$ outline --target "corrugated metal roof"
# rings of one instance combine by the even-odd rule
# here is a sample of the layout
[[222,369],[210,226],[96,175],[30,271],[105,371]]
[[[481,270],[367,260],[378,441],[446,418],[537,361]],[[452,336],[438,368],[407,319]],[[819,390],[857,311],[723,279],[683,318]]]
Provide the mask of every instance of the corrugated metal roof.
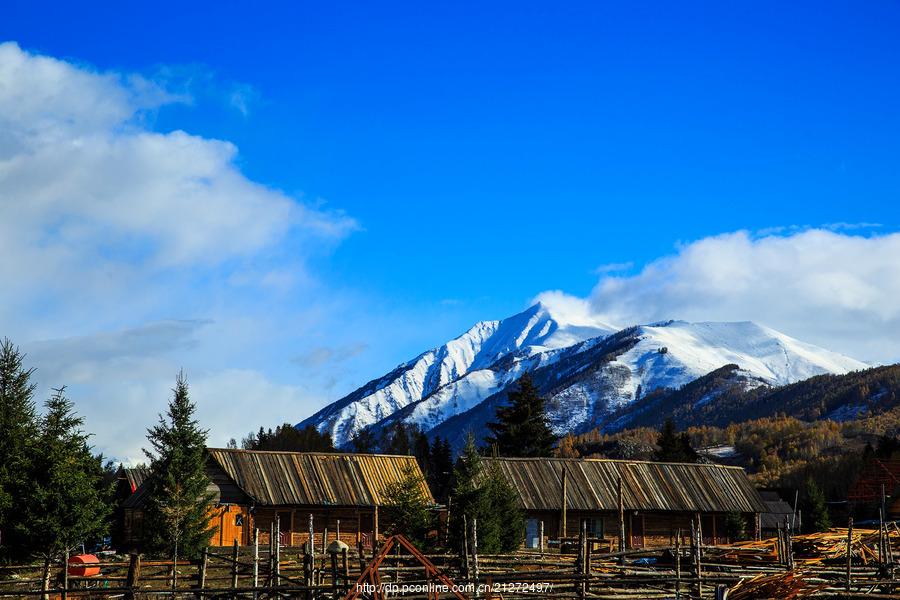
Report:
[[513,458],[485,458],[485,465],[496,464],[510,483],[519,491],[524,509],[532,510],[561,510],[563,468],[567,474],[567,509],[613,511],[618,510],[617,481],[622,478],[624,509],[629,510],[695,512],[766,512],[766,506],[742,468],[708,464],[664,463],[598,459]]
[[[413,456],[262,451],[210,448],[208,454],[239,487],[261,505],[309,505],[372,506],[385,504],[384,492],[388,485],[401,480],[405,468],[412,467],[421,477],[421,471]],[[422,491],[430,502],[434,501],[422,477]]]

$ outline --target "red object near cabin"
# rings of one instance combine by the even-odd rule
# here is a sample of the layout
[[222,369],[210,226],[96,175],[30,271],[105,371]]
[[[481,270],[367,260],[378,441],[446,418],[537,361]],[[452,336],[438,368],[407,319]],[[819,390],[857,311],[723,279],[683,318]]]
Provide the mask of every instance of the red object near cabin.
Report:
[[79,577],[90,577],[99,575],[100,571],[99,560],[94,554],[78,554],[70,557],[68,563],[68,575]]

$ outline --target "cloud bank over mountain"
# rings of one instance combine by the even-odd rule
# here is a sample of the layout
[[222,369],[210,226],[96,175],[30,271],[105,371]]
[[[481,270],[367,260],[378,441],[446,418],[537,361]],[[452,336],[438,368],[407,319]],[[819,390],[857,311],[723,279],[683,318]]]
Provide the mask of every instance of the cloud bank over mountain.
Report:
[[714,236],[681,245],[674,254],[654,260],[633,274],[604,274],[586,299],[554,291],[539,294],[538,300],[571,306],[581,315],[588,310],[603,320],[623,326],[675,318],[691,321],[712,320],[719,321],[754,320],[801,339],[872,362],[895,362],[900,360],[900,304],[896,300],[900,295],[900,234],[863,235],[845,233],[828,228],[816,228],[761,236],[743,231]]

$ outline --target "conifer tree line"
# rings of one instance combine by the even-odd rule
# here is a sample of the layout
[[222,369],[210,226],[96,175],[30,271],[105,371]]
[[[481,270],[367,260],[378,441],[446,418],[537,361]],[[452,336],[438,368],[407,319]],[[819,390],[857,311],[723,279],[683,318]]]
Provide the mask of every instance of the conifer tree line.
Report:
[[35,396],[34,371],[24,365],[24,355],[7,338],[0,345],[0,432],[0,503],[0,556],[5,560],[24,557],[41,558],[47,566],[69,548],[94,542],[106,533],[111,509],[112,486],[108,472],[112,465],[105,464],[102,455],[94,455],[88,441],[90,436],[82,430],[83,419],[76,414],[64,388],[57,388],[43,404],[43,414],[38,414]]
[[[4,339],[0,345],[0,451],[0,557],[4,561],[39,559],[44,562],[45,578],[51,563],[61,559],[65,553],[94,546],[103,540],[110,529],[114,505],[115,467],[100,454],[95,455],[89,443],[90,435],[83,430],[84,421],[76,412],[63,387],[54,390],[39,413],[35,398],[34,370],[25,366],[25,356],[10,340]],[[165,556],[195,557],[208,545],[212,531],[207,528],[211,498],[204,464],[207,432],[199,427],[184,376],[179,374],[168,410],[148,432],[149,450],[145,451],[150,462],[144,535],[146,540],[144,551]]]

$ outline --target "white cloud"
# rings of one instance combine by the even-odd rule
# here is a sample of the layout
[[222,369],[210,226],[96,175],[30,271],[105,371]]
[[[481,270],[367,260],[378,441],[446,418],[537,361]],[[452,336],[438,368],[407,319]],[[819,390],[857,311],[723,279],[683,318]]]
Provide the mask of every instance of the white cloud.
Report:
[[852,235],[828,229],[807,229],[785,235],[756,236],[744,231],[711,237],[680,246],[675,254],[653,261],[633,276],[603,276],[589,298],[591,309],[601,318],[620,326],[676,318],[695,321],[710,320],[755,320],[788,334],[864,360],[888,362],[900,360],[900,302],[900,234]]
[[77,65],[25,52],[13,43],[0,44],[0,277],[17,285],[0,287],[1,317],[11,318],[37,297],[50,304],[60,294],[77,294],[73,300],[93,306],[92,296],[114,304],[126,301],[116,293],[135,290],[135,281],[150,282],[155,277],[192,268],[209,268],[254,257],[284,243],[290,244],[289,254],[298,259],[347,235],[357,225],[348,216],[309,205],[246,178],[235,166],[236,147],[228,142],[203,138],[180,131],[157,133],[142,126],[143,111],[180,99],[141,77],[96,72]]
[[[8,336],[29,354],[28,364],[37,368],[40,400],[51,386],[67,385],[99,449],[120,457],[139,458],[147,428],[164,409],[176,374],[183,366],[194,386],[201,416],[217,444],[262,424],[276,424],[313,411],[323,400],[310,388],[277,383],[279,369],[292,371],[289,356],[306,350],[302,341],[290,343],[290,354],[280,355],[280,344],[293,337],[321,346],[321,332],[345,303],[334,290],[325,289],[308,267],[310,257],[326,252],[358,227],[353,218],[246,178],[236,165],[237,147],[226,141],[205,138],[179,130],[162,132],[150,128],[154,112],[171,103],[192,103],[190,82],[178,74],[153,80],[128,73],[99,72],[88,66],[27,52],[14,43],[0,44],[0,282],[0,337]],[[223,91],[222,102],[245,112],[256,93],[247,87]]]

